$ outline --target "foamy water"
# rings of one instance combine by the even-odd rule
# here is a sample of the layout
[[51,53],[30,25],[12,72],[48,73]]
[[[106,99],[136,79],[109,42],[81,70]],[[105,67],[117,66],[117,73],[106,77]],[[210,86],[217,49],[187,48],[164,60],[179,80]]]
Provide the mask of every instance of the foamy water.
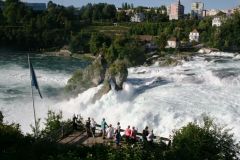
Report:
[[[124,128],[128,125],[132,125],[141,130],[147,125],[154,130],[156,134],[168,137],[174,129],[177,129],[190,122],[201,120],[204,113],[214,118],[216,122],[222,125],[226,125],[231,128],[237,139],[240,140],[240,83],[240,62],[230,58],[227,59],[222,57],[218,58],[215,57],[210,60],[206,60],[205,57],[195,57],[193,61],[183,63],[183,65],[172,67],[144,67],[130,68],[128,80],[124,85],[124,89],[120,92],[112,91],[107,94],[94,104],[89,103],[91,97],[99,88],[93,88],[79,95],[78,98],[60,103],[54,106],[63,111],[68,117],[74,114],[82,114],[86,119],[88,116],[95,117],[99,123],[104,116],[109,123],[116,124],[119,120]],[[225,58],[227,53],[223,54]]]
[[[201,120],[202,114],[209,115],[215,119],[217,123],[228,126],[240,141],[240,61],[236,60],[232,55],[227,57],[225,53],[217,56],[217,54],[200,57],[195,57],[193,61],[185,62],[181,65],[174,67],[160,67],[156,66],[129,68],[129,74],[127,82],[124,84],[124,88],[121,92],[111,91],[95,103],[91,104],[91,98],[101,87],[92,88],[82,93],[77,97],[72,99],[59,101],[51,97],[41,100],[37,99],[37,113],[39,117],[44,117],[47,109],[62,110],[65,118],[70,118],[74,114],[80,114],[86,118],[93,117],[100,123],[101,119],[105,117],[108,123],[115,125],[119,120],[123,129],[128,125],[135,126],[141,131],[147,125],[154,130],[155,134],[167,137],[171,134],[174,129],[177,129],[190,122]],[[13,101],[0,101],[2,108],[7,114],[7,120],[18,122],[22,125],[24,132],[29,131],[29,124],[33,122],[31,104],[30,98],[25,98],[23,103],[21,99],[13,99]],[[65,85],[66,81],[71,75],[59,72],[39,70],[40,77],[39,84],[61,87]],[[15,83],[14,79],[18,79],[22,82],[15,84],[20,86],[26,80],[27,70],[19,68],[17,72],[15,66],[11,69],[5,69],[5,77],[10,77],[16,73],[7,74],[13,72],[24,73],[12,78],[11,83]],[[27,84],[22,91],[27,93]],[[19,105],[24,105],[21,107],[15,107]],[[1,79],[0,86],[2,86]],[[26,93],[25,97],[28,97]]]
[[[5,117],[5,121],[9,123],[19,123],[23,132],[31,132],[30,124],[34,124],[32,102],[31,94],[30,77],[30,72],[28,67],[27,54],[11,53],[0,53],[0,109],[3,113]],[[39,55],[31,55],[32,62],[36,72],[39,85],[44,99],[40,99],[37,91],[34,89],[34,98],[35,100],[37,117],[42,119],[42,122],[47,115],[47,111],[60,101],[61,97],[57,93],[62,91],[68,80],[71,76],[73,71],[85,65],[80,61],[66,58],[52,57],[47,57]]]

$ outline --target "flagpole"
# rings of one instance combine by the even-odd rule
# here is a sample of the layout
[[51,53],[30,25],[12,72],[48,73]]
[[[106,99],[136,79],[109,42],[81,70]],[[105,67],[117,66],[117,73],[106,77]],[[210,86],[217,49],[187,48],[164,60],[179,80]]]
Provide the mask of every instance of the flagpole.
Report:
[[29,53],[28,56],[28,61],[30,73],[30,78],[31,88],[32,102],[34,115],[35,127],[35,137],[39,136],[37,135],[38,133],[37,129],[38,131],[37,125],[36,114],[35,107],[34,98],[33,91],[32,82],[32,78],[31,73],[32,75],[30,67],[30,62]]

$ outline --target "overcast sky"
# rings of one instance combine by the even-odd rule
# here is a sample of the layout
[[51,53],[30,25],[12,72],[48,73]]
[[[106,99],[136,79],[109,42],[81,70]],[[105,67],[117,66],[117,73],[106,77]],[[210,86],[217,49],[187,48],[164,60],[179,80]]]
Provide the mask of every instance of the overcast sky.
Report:
[[[76,7],[79,7],[88,3],[98,3],[102,2],[107,3],[114,4],[118,7],[120,7],[123,2],[133,3],[135,7],[140,5],[143,6],[153,7],[155,6],[168,5],[174,2],[176,2],[176,0],[51,0],[54,2],[63,5],[68,6],[72,5]],[[230,9],[239,5],[240,5],[240,0],[197,0],[203,2],[204,2],[206,10],[207,9]],[[196,0],[181,0],[182,3],[185,7],[185,12],[189,12],[191,7],[191,3],[194,2],[198,1]],[[24,0],[22,1],[29,2],[44,2],[46,3],[50,0]]]

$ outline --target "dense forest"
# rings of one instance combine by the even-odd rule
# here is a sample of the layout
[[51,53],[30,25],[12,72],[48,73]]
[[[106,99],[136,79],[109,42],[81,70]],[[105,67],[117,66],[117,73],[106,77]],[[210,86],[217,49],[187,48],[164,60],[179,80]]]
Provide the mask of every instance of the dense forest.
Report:
[[[194,19],[187,16],[184,19],[176,21],[169,21],[166,12],[166,7],[162,6],[155,8],[135,7],[131,4],[124,3],[122,6],[124,10],[118,11],[114,5],[104,3],[94,4],[88,4],[77,9],[72,6],[68,7],[61,6],[49,1],[46,10],[42,11],[35,11],[28,7],[23,3],[18,0],[5,0],[3,9],[0,9],[0,48],[11,48],[20,50],[47,51],[55,51],[67,45],[72,52],[77,53],[90,53],[94,55],[100,52],[106,52],[108,58],[113,59],[122,58],[126,58],[130,61],[134,59],[128,59],[127,56],[133,56],[126,54],[135,51],[140,52],[137,57],[144,57],[145,55],[143,46],[136,37],[136,35],[151,35],[155,37],[154,41],[157,45],[160,51],[165,49],[166,42],[171,37],[175,37],[180,41],[184,43],[188,42],[189,34],[193,29],[197,29],[200,34],[200,42],[206,46],[228,51],[239,51],[240,41],[240,14],[237,12],[230,17],[225,17],[225,21],[221,27],[212,27],[212,17],[207,17],[201,20]],[[130,17],[134,14],[142,11],[145,15],[145,21],[141,23],[130,23]],[[136,64],[142,64],[142,60]],[[129,9],[129,13],[125,12]]]

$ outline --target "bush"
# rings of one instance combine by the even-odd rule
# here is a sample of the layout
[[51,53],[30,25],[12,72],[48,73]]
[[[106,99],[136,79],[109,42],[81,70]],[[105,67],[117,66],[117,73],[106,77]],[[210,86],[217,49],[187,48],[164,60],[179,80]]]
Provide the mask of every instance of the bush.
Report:
[[202,126],[198,124],[194,123],[190,123],[186,126],[182,128],[174,133],[172,146],[169,153],[170,156],[169,159],[188,160],[198,160],[211,159],[213,160],[218,159],[227,160],[238,159],[237,156],[239,150],[239,146],[235,142],[232,134],[229,134],[229,130],[219,127],[213,123],[213,120],[207,117],[204,117],[204,123]]

